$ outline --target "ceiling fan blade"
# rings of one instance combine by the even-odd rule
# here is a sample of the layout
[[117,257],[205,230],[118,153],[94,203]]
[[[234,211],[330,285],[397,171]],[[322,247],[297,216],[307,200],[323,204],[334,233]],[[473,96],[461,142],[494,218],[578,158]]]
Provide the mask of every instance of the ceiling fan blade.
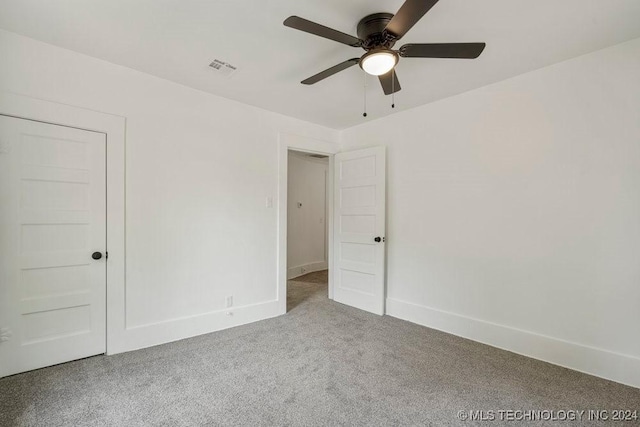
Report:
[[354,47],[361,47],[362,41],[355,37],[305,19],[295,16],[289,16],[283,23],[285,26],[309,33]]
[[485,43],[440,43],[438,44],[407,44],[402,46],[399,50],[399,55],[403,57],[436,58],[450,58],[473,59],[477,58],[483,51],[486,45]]
[[359,62],[359,58],[353,58],[339,64],[325,70],[300,82],[306,85],[311,85],[316,83],[339,72],[344,70],[352,66],[357,64]]
[[437,0],[406,0],[405,2],[386,26],[386,31],[391,34],[397,39],[400,39],[439,1]]
[[392,70],[387,73],[383,75],[378,76],[384,92],[386,96],[399,91],[400,91],[401,87],[399,81],[397,77],[397,72],[394,70]]

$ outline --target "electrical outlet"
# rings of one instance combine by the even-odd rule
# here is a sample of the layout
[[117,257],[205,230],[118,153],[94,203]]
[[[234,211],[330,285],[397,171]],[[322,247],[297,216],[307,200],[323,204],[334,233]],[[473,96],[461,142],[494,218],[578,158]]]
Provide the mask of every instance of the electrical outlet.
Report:
[[233,296],[227,296],[226,299],[226,307],[228,308],[233,306]]

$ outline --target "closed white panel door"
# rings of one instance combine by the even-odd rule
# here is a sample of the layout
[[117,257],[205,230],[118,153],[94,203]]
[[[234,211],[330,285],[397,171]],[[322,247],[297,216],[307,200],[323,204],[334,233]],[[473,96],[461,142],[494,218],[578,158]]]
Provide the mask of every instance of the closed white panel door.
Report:
[[[0,377],[102,353],[106,350],[106,205],[105,134],[98,133],[3,116],[0,116]],[[92,259],[94,251],[103,254],[100,259]]]
[[380,315],[384,314],[385,238],[385,150],[383,146],[373,148],[335,154],[334,207],[334,299],[339,302]]

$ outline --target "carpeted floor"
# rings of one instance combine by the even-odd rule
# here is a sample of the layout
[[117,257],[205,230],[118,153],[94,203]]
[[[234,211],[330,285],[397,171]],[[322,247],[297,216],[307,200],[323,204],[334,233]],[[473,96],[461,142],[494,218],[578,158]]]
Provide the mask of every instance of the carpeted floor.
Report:
[[[326,272],[317,272],[289,282],[289,314],[280,317],[156,347],[108,357],[99,356],[0,379],[0,426],[92,426],[305,425],[356,425],[369,426],[392,425],[515,425],[506,421],[490,421],[464,423],[457,417],[458,411],[483,410],[486,419],[499,410],[585,410],[640,409],[640,390],[600,379],[480,344],[389,317],[379,317],[327,300]],[[566,422],[570,426],[590,425],[585,414],[582,422]],[[540,422],[535,425],[556,425],[552,422]]]

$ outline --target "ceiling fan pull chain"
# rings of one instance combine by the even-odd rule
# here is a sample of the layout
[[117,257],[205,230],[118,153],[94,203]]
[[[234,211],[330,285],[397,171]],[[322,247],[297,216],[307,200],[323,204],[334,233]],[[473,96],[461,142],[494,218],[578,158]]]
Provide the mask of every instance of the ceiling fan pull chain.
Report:
[[366,95],[366,87],[367,89],[366,83],[366,79],[367,73],[363,73],[363,78],[364,86],[363,84],[364,92],[364,108],[363,117],[367,117],[366,106],[367,108]]
[[395,68],[393,68],[392,71],[392,109],[395,108]]

